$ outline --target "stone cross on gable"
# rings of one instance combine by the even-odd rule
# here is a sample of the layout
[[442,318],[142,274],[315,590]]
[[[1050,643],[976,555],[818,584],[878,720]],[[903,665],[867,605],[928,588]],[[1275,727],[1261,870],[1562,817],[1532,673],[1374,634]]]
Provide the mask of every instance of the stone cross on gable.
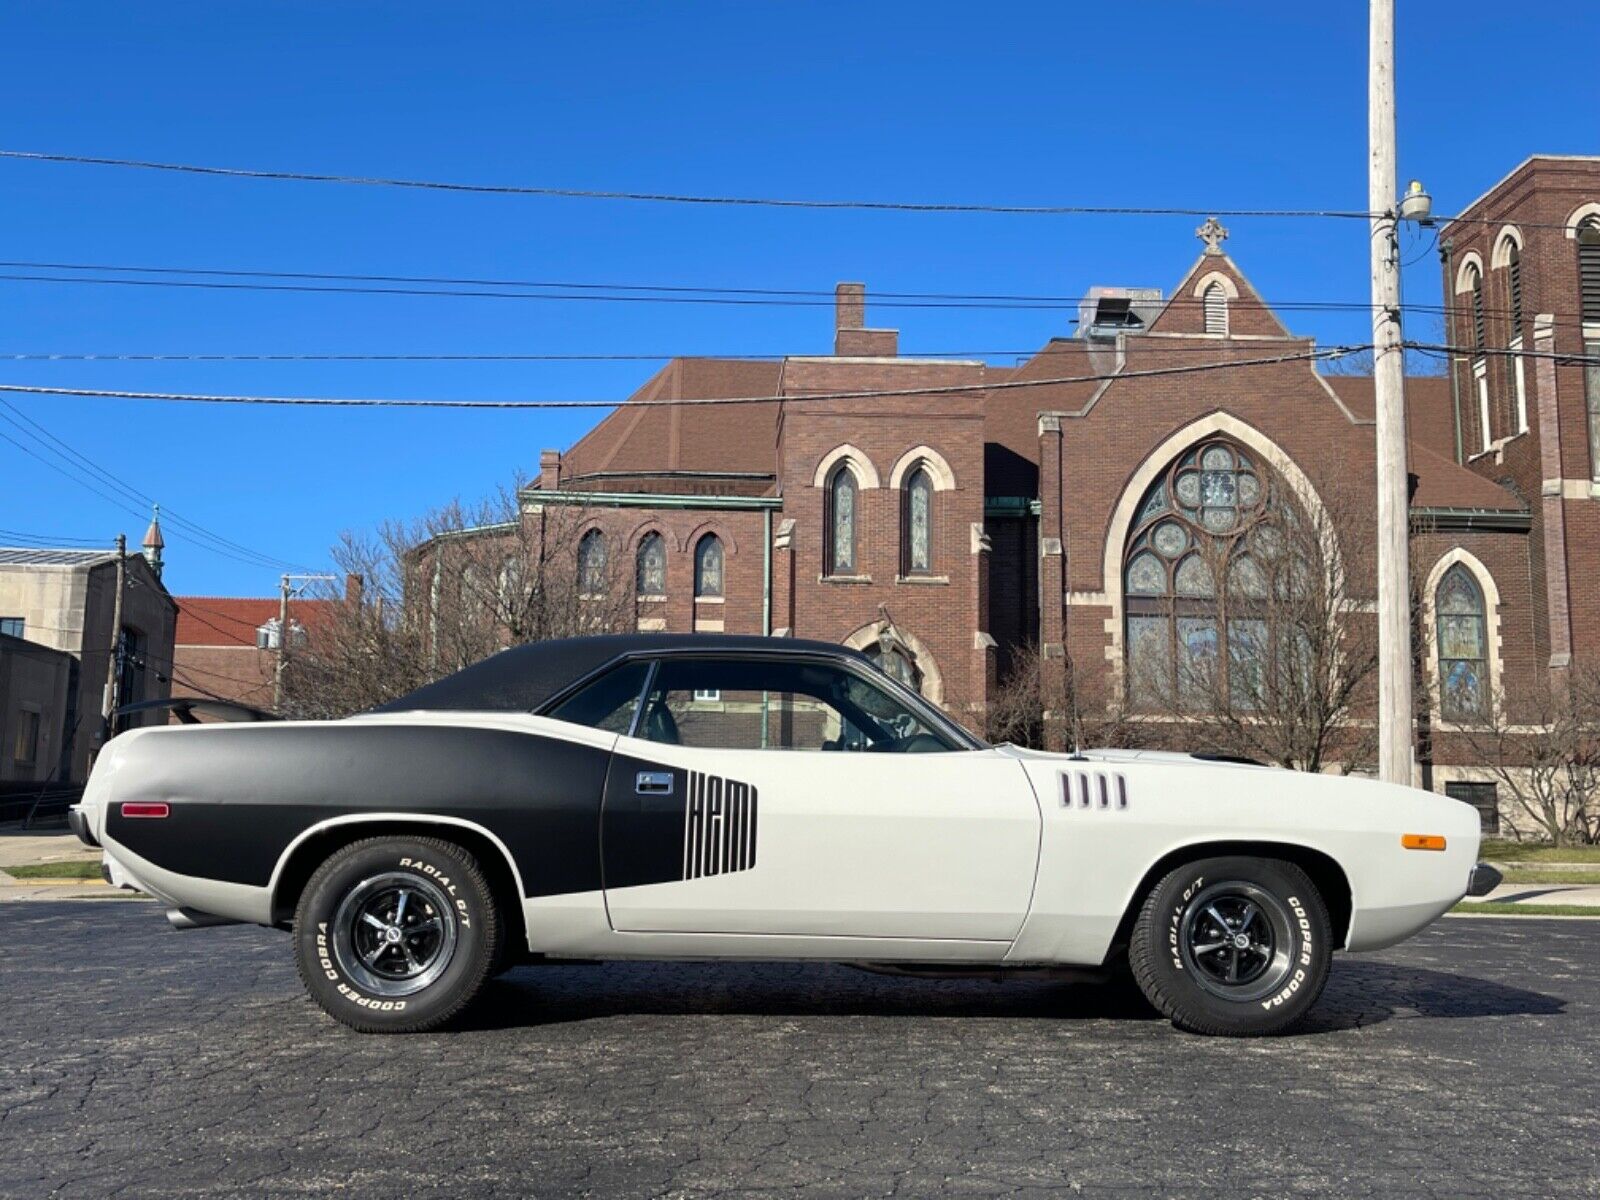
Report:
[[1196,229],[1195,235],[1206,244],[1205,254],[1214,256],[1224,254],[1220,244],[1229,236],[1228,230],[1214,217],[1208,217],[1205,223]]

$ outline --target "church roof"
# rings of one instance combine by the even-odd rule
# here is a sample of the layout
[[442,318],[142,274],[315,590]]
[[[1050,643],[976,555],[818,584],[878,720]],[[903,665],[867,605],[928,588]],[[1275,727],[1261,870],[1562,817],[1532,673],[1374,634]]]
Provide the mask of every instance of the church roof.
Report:
[[717,358],[675,358],[563,455],[563,478],[682,472],[775,474],[778,402],[716,406],[650,405],[651,400],[776,396],[779,386],[782,362]]

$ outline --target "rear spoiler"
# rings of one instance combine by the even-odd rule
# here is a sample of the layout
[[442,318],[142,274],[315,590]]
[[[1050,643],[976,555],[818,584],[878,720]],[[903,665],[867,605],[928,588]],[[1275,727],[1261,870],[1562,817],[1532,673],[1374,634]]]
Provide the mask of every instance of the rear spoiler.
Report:
[[113,714],[118,717],[164,711],[170,712],[183,724],[201,724],[207,719],[222,722],[260,722],[281,720],[278,716],[234,701],[202,697],[171,697],[140,702],[120,707]]

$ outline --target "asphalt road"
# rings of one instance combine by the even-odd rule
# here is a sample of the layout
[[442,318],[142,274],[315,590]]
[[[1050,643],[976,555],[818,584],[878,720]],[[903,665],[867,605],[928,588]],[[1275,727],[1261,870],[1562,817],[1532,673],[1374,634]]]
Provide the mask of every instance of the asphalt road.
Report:
[[359,1196],[928,1195],[1600,1197],[1600,929],[1586,921],[1452,919],[1387,953],[1336,960],[1331,986],[1302,1033],[1263,1041],[1204,1040],[1176,1033],[1124,989],[1034,981],[912,981],[831,966],[620,964],[522,969],[501,981],[461,1030],[409,1038],[363,1037],[333,1023],[302,996],[285,935],[246,927],[171,933],[155,905],[109,900],[0,906],[0,1196]]

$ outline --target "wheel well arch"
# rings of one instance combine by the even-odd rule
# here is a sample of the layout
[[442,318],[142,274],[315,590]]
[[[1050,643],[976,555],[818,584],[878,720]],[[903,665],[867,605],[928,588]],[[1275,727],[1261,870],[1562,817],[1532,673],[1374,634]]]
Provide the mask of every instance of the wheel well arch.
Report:
[[528,943],[519,876],[505,846],[485,830],[470,823],[424,819],[399,815],[333,821],[314,828],[290,846],[275,873],[271,888],[271,924],[287,929],[307,883],[320,865],[340,849],[355,842],[382,836],[424,836],[456,843],[474,856],[489,882],[492,896],[509,933],[522,939],[512,943],[520,949]]
[[1113,942],[1113,952],[1127,945],[1140,910],[1151,890],[1171,871],[1187,863],[1213,857],[1236,856],[1275,858],[1293,863],[1309,876],[1323,900],[1328,912],[1333,946],[1342,948],[1347,942],[1353,909],[1353,895],[1347,874],[1334,858],[1323,852],[1300,844],[1254,840],[1223,840],[1189,844],[1170,851],[1155,862],[1140,880],[1119,923]]

